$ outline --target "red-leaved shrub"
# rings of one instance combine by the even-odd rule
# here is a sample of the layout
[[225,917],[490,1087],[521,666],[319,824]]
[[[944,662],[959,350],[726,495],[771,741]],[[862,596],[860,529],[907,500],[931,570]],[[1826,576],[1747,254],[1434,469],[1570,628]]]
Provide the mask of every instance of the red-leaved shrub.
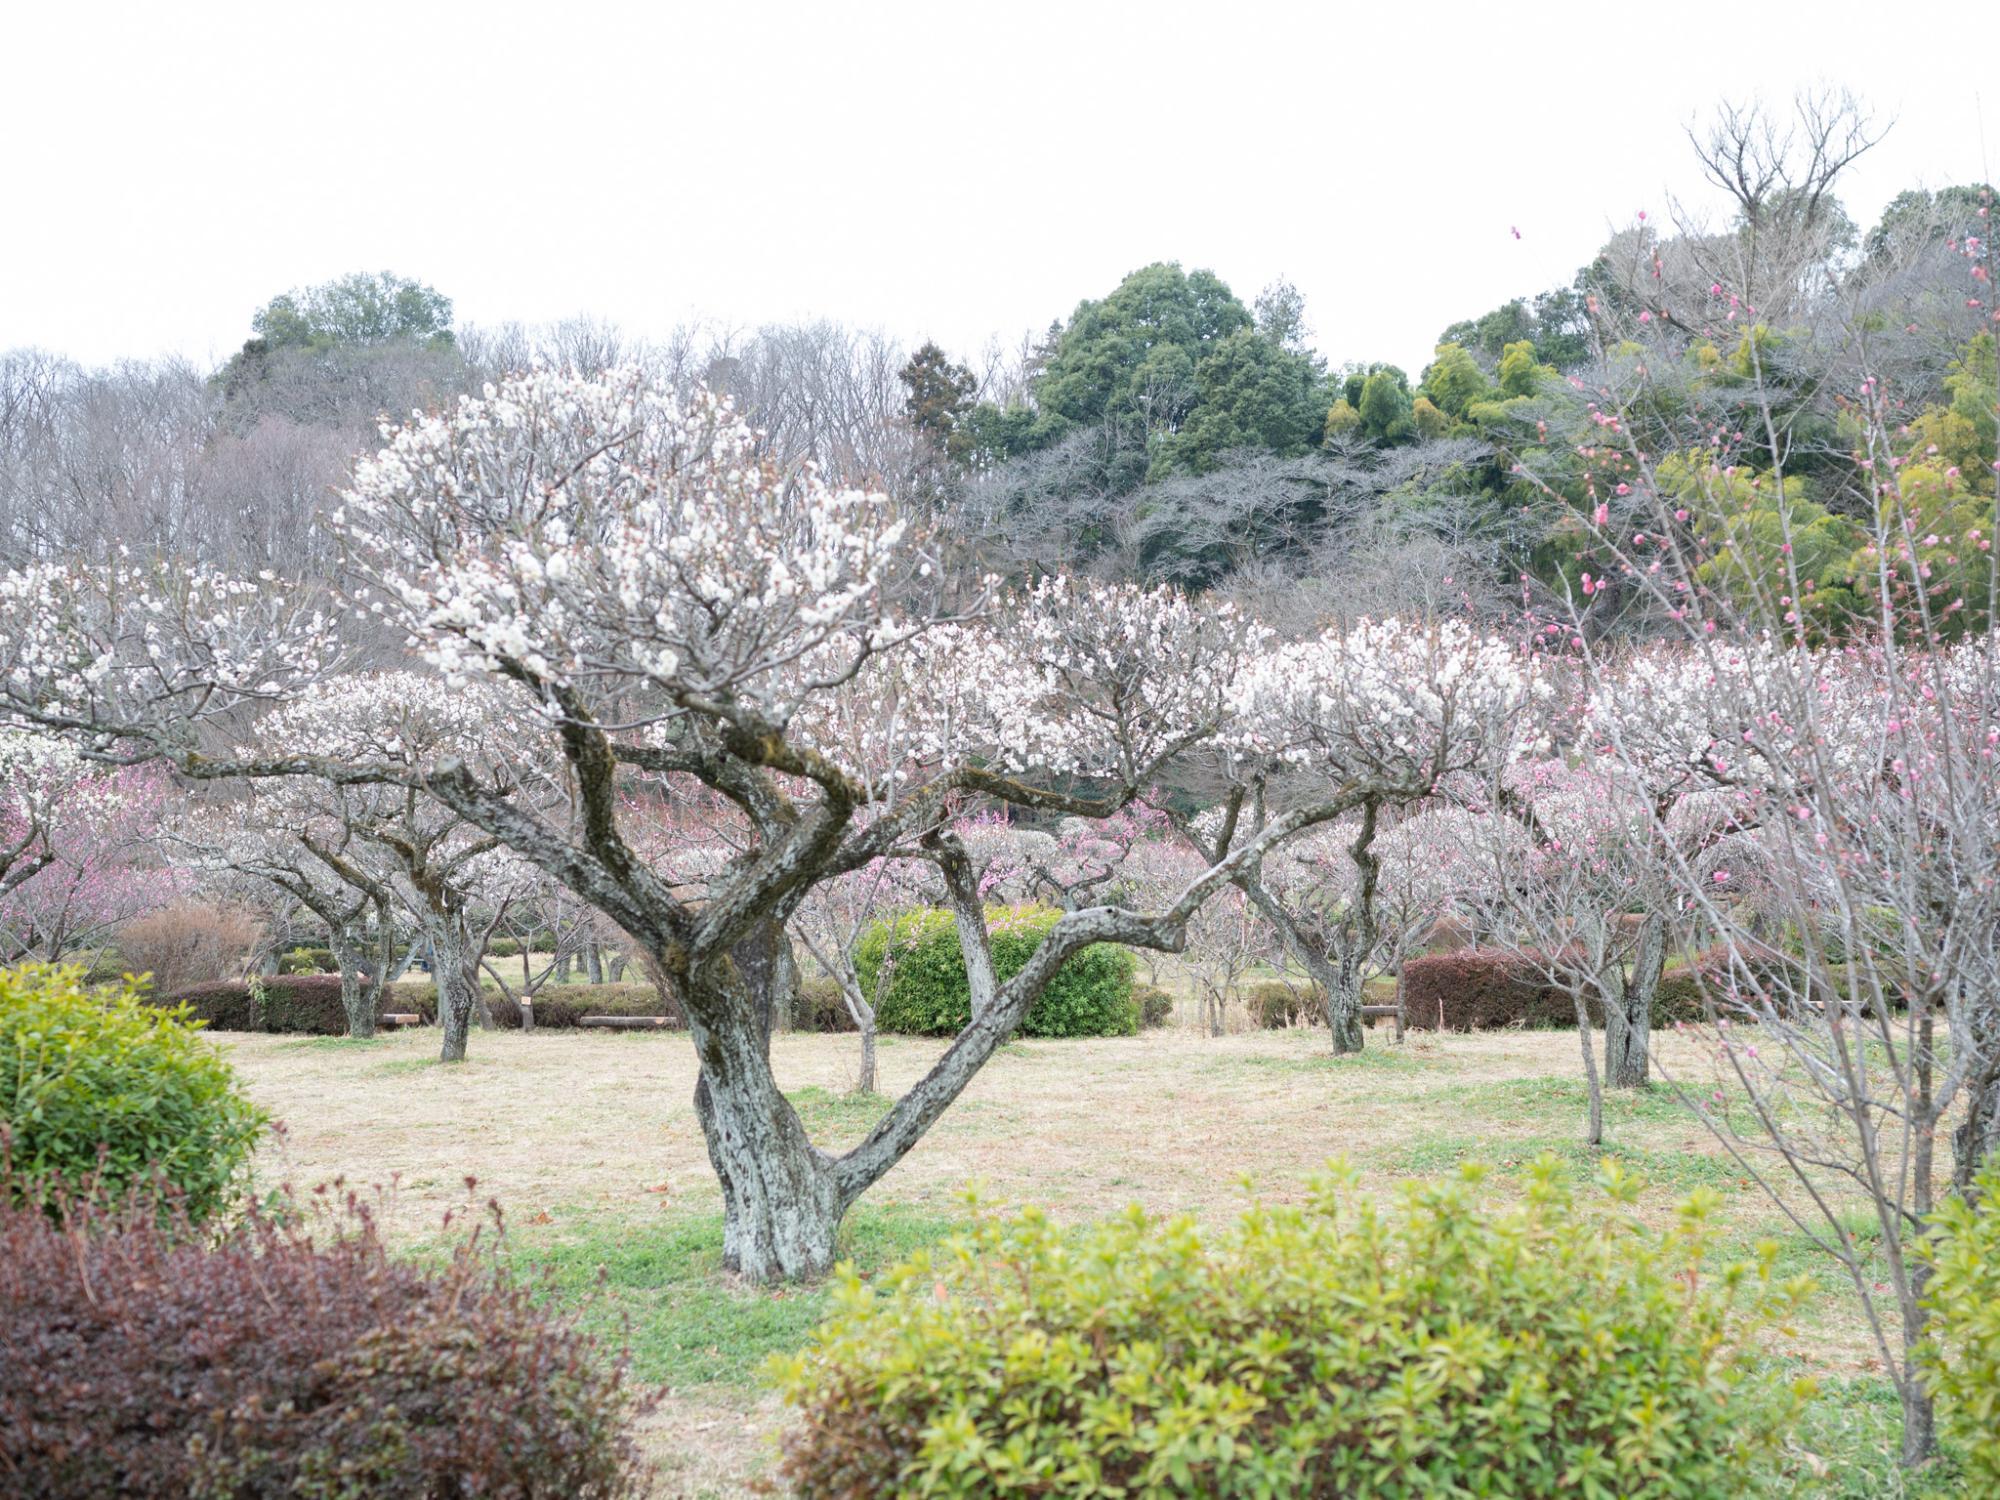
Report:
[[1504,949],[1466,948],[1407,960],[1402,973],[1407,1025],[1414,1028],[1457,1030],[1499,1029],[1512,1026],[1555,1027],[1575,1024],[1574,1006],[1567,992],[1551,985],[1535,961]]
[[350,1196],[341,1204],[252,1217],[218,1241],[154,1204],[66,1205],[60,1226],[38,1210],[0,1206],[0,1491],[18,1500],[81,1496],[180,1497],[622,1497],[642,1492],[644,1474],[629,1428],[646,1403],[626,1384],[623,1364],[497,1269],[475,1232],[444,1265],[427,1268],[388,1256],[366,1207]]
[[[205,1021],[212,1030],[307,1034],[342,1036],[348,1031],[339,975],[272,975],[251,981],[238,980],[192,986],[171,995],[171,1004],[186,1004],[197,1019]],[[391,993],[378,1004],[378,1016],[385,1011],[414,1011],[433,1021],[436,1015],[435,990],[432,986],[427,1003],[420,997]]]
[[[1552,982],[1537,955],[1496,948],[1467,948],[1409,959],[1403,969],[1404,997],[1409,1027],[1452,1030],[1573,1027],[1577,1021],[1570,991]],[[1720,954],[1703,954],[1698,969],[1682,965],[1667,969],[1655,992],[1650,1023],[1658,1029],[1678,1021],[1699,1022],[1705,1018],[1704,987],[1724,1014],[1744,1020],[1742,1007],[1730,1001],[1729,965]],[[1585,993],[1592,1025],[1604,1024],[1595,994]]]

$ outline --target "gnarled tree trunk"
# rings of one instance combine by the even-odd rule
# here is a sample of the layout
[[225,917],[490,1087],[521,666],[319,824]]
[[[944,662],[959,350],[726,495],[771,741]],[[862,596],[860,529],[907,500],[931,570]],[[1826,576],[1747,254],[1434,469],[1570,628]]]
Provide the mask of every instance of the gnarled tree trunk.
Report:
[[[439,918],[426,924],[433,959],[442,1039],[440,1061],[452,1062],[464,1060],[470,1025],[483,1006],[477,974],[478,959],[462,916]],[[481,1018],[486,1025],[491,1018]]]
[[382,981],[381,967],[378,963],[372,976],[363,972],[367,957],[365,935],[356,927],[335,923],[330,928],[329,940],[340,974],[342,1004],[347,1024],[347,1036],[356,1039],[368,1039],[374,1036]]
[[1667,936],[1665,915],[1651,912],[1642,922],[1629,976],[1622,962],[1613,962],[1606,971],[1602,988],[1605,1031],[1605,1082],[1613,1088],[1642,1088],[1649,1083],[1650,1018],[1664,968]]
[[759,1282],[821,1277],[833,1267],[837,1229],[845,1209],[829,1158],[814,1146],[770,1070],[769,1041],[779,1010],[791,1006],[800,979],[783,923],[764,920],[733,948],[727,959],[700,973],[677,973],[669,961],[652,965],[663,992],[677,992],[701,1065],[694,1103],[724,1198],[724,1267]]

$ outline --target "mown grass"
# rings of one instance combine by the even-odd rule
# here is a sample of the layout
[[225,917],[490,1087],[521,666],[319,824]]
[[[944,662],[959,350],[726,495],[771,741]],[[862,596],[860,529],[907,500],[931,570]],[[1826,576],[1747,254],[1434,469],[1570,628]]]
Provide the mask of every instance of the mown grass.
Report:
[[[1242,1208],[1241,1177],[1283,1202],[1331,1155],[1346,1156],[1379,1195],[1401,1177],[1442,1177],[1469,1161],[1488,1163],[1496,1200],[1521,1191],[1526,1163],[1548,1151],[1586,1180],[1605,1154],[1651,1182],[1640,1211],[1656,1222],[1693,1186],[1725,1192],[1718,1257],[1738,1258],[1775,1239],[1781,1274],[1810,1273],[1822,1289],[1767,1352],[1824,1384],[1792,1442],[1798,1456],[1786,1493],[1852,1500],[1884,1495],[1933,1500],[1960,1493],[1946,1468],[1906,1483],[1896,1463],[1898,1412],[1846,1273],[1777,1211],[1670,1088],[1606,1093],[1607,1149],[1580,1145],[1585,1099],[1573,1033],[1416,1034],[1399,1050],[1378,1027],[1359,1057],[1332,1057],[1324,1031],[1245,1032],[1216,1040],[1175,1027],[1128,1040],[1011,1042],[912,1154],[855,1208],[842,1244],[867,1274],[964,1226],[959,1194],[974,1179],[995,1203],[1043,1205],[1061,1224],[1080,1225],[1139,1203],[1157,1217],[1185,1211],[1215,1229]],[[696,1066],[684,1034],[476,1033],[469,1067],[438,1067],[434,1036],[392,1033],[363,1046],[335,1038],[228,1037],[226,1044],[261,1102],[289,1126],[260,1161],[260,1181],[401,1181],[384,1214],[405,1245],[434,1238],[439,1211],[465,1201],[467,1175],[509,1211],[508,1259],[609,1339],[629,1344],[639,1380],[674,1387],[661,1415],[663,1452],[702,1452],[705,1475],[667,1493],[743,1493],[779,1417],[756,1378],[766,1356],[801,1345],[826,1307],[825,1288],[752,1289],[721,1273],[719,1196],[692,1103]],[[858,1042],[851,1036],[780,1035],[772,1040],[776,1071],[816,1142],[835,1151],[858,1139],[947,1045],[932,1038],[881,1039],[881,1096],[851,1095]],[[1660,1037],[1662,1066],[1692,1077],[1706,1057],[1692,1040]],[[1877,1233],[1852,1194],[1834,1194],[1858,1241],[1873,1251]]]
[[[797,1349],[827,1310],[826,1286],[755,1287],[723,1274],[722,1221],[718,1214],[673,1218],[643,1228],[623,1219],[582,1218],[546,1235],[516,1229],[505,1252],[511,1266],[576,1311],[584,1328],[628,1349],[636,1378],[680,1390],[711,1384],[744,1391],[756,1387],[758,1368],[771,1353]],[[965,1226],[963,1219],[893,1206],[863,1206],[851,1213],[841,1230],[840,1251],[865,1277]]]

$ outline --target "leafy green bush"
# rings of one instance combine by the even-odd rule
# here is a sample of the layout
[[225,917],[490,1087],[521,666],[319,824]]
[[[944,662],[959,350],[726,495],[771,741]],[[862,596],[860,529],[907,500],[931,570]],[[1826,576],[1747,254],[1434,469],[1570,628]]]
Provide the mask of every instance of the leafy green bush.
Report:
[[278,964],[280,972],[286,975],[301,975],[331,973],[338,973],[339,965],[330,948],[300,946],[292,949],[281,957]]
[[1918,1245],[1932,1271],[1925,1302],[1934,1319],[1932,1340],[1926,1352],[1928,1385],[1938,1402],[1943,1431],[1953,1440],[1967,1477],[1980,1482],[1970,1493],[2000,1493],[2000,1164],[1989,1165],[1976,1180],[1976,1198],[1951,1197],[1932,1219],[1933,1232]]
[[1141,1029],[1154,1029],[1168,1025],[1172,1020],[1175,1009],[1174,997],[1167,990],[1151,985],[1139,985],[1133,989],[1133,1002],[1139,1013]]
[[79,968],[29,965],[0,972],[0,1123],[8,1138],[0,1200],[48,1204],[55,1195],[94,1183],[113,1194],[157,1177],[180,1195],[191,1218],[205,1218],[230,1202],[266,1117],[239,1091],[234,1073],[212,1044],[200,1036],[186,1009],[155,1007],[131,984],[89,989]]
[[1715,1264],[1712,1189],[1690,1196],[1669,1229],[1653,1229],[1631,1209],[1639,1184],[1608,1162],[1599,1175],[1607,1201],[1575,1203],[1562,1168],[1547,1157],[1533,1165],[1525,1201],[1503,1209],[1481,1207],[1475,1167],[1457,1181],[1407,1184],[1391,1212],[1355,1191],[1350,1170],[1316,1180],[1306,1206],[1253,1205],[1233,1228],[1212,1237],[1187,1216],[1158,1224],[1135,1207],[1118,1220],[1066,1235],[1033,1209],[1013,1219],[979,1217],[970,1233],[865,1283],[843,1266],[830,1316],[804,1354],[772,1361],[772,1376],[803,1418],[786,1437],[785,1475],[803,1495],[1163,1494],[1217,1496],[1718,1496],[1748,1493],[1771,1467],[1812,1382],[1789,1383],[1753,1355],[1757,1333],[1797,1305],[1809,1283],[1774,1280],[1772,1242],[1752,1264]]
[[[969,986],[952,913],[933,907],[877,923],[864,933],[856,952],[857,970],[882,1032],[953,1036],[970,1022]],[[1129,1036],[1138,1030],[1138,1011],[1132,996],[1135,962],[1128,949],[1096,943],[1071,956],[1032,1004],[1018,1030],[1031,1037]],[[1021,970],[1061,915],[1045,905],[989,909],[987,919],[995,971],[1002,983]],[[885,965],[891,971],[886,994],[877,982]]]
[[[107,948],[97,951],[84,971],[82,981],[88,987],[122,985],[129,977],[129,967],[115,948]],[[150,976],[142,974],[135,977],[141,988],[150,988]]]

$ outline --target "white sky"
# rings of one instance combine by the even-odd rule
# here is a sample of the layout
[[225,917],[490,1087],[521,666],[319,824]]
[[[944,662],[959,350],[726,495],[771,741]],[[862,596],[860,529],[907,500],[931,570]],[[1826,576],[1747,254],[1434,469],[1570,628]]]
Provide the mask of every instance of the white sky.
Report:
[[[851,4],[329,3],[119,5],[0,0],[0,346],[38,344],[92,362],[170,352],[219,360],[247,337],[250,312],[278,291],[364,269],[424,278],[454,299],[460,323],[596,314],[643,335],[698,317],[730,324],[819,316],[941,342],[959,354],[1045,325],[1152,259],[1213,268],[1246,300],[1281,273],[1304,290],[1318,346],[1332,359],[1389,358],[1419,369],[1445,323],[1568,279],[1614,226],[1664,209],[1667,187],[1700,196],[1682,126],[1718,99],[1824,80],[1853,87],[1898,123],[1844,193],[1864,228],[1895,190],[1984,176],[1976,5],[1927,0],[1879,3],[1319,4]],[[2000,148],[2000,97],[1992,97],[1983,136]]]

